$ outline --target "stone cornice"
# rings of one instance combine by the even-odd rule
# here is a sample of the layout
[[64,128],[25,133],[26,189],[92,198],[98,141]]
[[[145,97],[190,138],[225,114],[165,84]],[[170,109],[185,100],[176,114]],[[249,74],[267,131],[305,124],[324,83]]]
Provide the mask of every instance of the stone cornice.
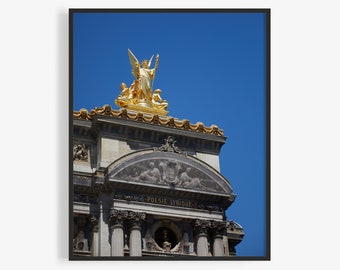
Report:
[[122,108],[118,110],[112,109],[110,105],[105,105],[102,107],[97,107],[89,112],[85,109],[80,109],[80,111],[73,111],[73,119],[91,120],[97,115],[104,115],[117,118],[121,118],[130,120],[138,122],[142,122],[157,125],[169,127],[197,132],[209,134],[219,136],[224,136],[223,130],[219,129],[217,125],[212,125],[209,127],[203,125],[200,121],[195,124],[190,123],[188,119],[180,120],[176,118],[169,116],[163,116],[133,111]]

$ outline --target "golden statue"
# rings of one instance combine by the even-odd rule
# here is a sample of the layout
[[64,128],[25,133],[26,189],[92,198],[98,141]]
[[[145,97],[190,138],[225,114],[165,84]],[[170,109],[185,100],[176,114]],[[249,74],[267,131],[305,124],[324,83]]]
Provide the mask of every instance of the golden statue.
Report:
[[161,91],[160,89],[156,89],[155,91],[154,89],[154,94],[152,96],[152,106],[159,109],[163,109],[166,110],[168,105],[167,101],[162,99],[160,95]]
[[143,60],[140,64],[139,62],[132,52],[128,48],[128,54],[131,66],[132,66],[132,73],[135,79],[128,89],[127,85],[122,82],[120,86],[121,92],[115,101],[115,102],[119,107],[123,107],[128,109],[152,113],[154,114],[165,115],[169,112],[166,111],[168,105],[167,101],[162,99],[160,95],[161,91],[160,89],[156,89],[153,93],[153,89],[152,89],[155,76],[159,61],[159,55],[157,54],[154,68],[151,67],[153,56],[148,60]]

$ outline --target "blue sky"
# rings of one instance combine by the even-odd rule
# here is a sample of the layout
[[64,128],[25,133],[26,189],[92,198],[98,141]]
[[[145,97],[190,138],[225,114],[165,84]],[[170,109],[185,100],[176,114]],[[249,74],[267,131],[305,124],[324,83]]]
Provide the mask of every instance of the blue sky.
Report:
[[148,59],[153,55],[160,54],[159,65],[153,87],[162,89],[162,97],[169,102],[168,115],[181,119],[188,119],[191,123],[202,122],[207,126],[216,124],[223,130],[227,140],[221,150],[220,159],[221,172],[230,181],[237,199],[227,212],[227,217],[243,226],[245,234],[244,240],[236,247],[238,256],[265,256],[266,240],[266,215],[265,211],[266,165],[265,155],[266,151],[266,110],[265,33],[265,16],[262,12],[246,13],[225,12],[215,13],[147,13],[90,13],[74,13],[73,88],[73,97],[74,111],[84,108],[88,110],[108,104],[117,109],[114,100],[120,92],[120,82],[126,82],[128,86],[134,79],[132,74],[127,52],[129,47],[139,60]]

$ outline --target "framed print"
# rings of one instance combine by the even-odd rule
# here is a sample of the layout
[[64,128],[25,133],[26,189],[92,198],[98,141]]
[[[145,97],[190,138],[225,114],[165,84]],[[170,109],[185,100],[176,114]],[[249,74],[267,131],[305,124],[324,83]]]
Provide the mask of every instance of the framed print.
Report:
[[69,260],[270,260],[270,9],[69,9],[70,115]]

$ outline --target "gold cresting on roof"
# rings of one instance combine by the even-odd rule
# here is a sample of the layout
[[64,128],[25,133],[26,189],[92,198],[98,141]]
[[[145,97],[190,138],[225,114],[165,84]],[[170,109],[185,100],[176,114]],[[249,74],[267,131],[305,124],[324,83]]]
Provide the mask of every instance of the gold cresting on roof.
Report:
[[89,112],[85,109],[80,109],[80,111],[73,111],[73,118],[76,119],[91,120],[97,115],[106,115],[112,117],[127,119],[135,121],[164,126],[204,133],[211,134],[219,136],[223,136],[223,130],[219,129],[217,125],[212,125],[209,127],[204,126],[200,121],[195,124],[190,123],[188,119],[180,120],[176,118],[169,116],[161,116],[154,114],[145,113],[133,111],[128,110],[124,108],[120,108],[119,110],[113,110],[110,105],[105,105],[102,107],[97,107]]

